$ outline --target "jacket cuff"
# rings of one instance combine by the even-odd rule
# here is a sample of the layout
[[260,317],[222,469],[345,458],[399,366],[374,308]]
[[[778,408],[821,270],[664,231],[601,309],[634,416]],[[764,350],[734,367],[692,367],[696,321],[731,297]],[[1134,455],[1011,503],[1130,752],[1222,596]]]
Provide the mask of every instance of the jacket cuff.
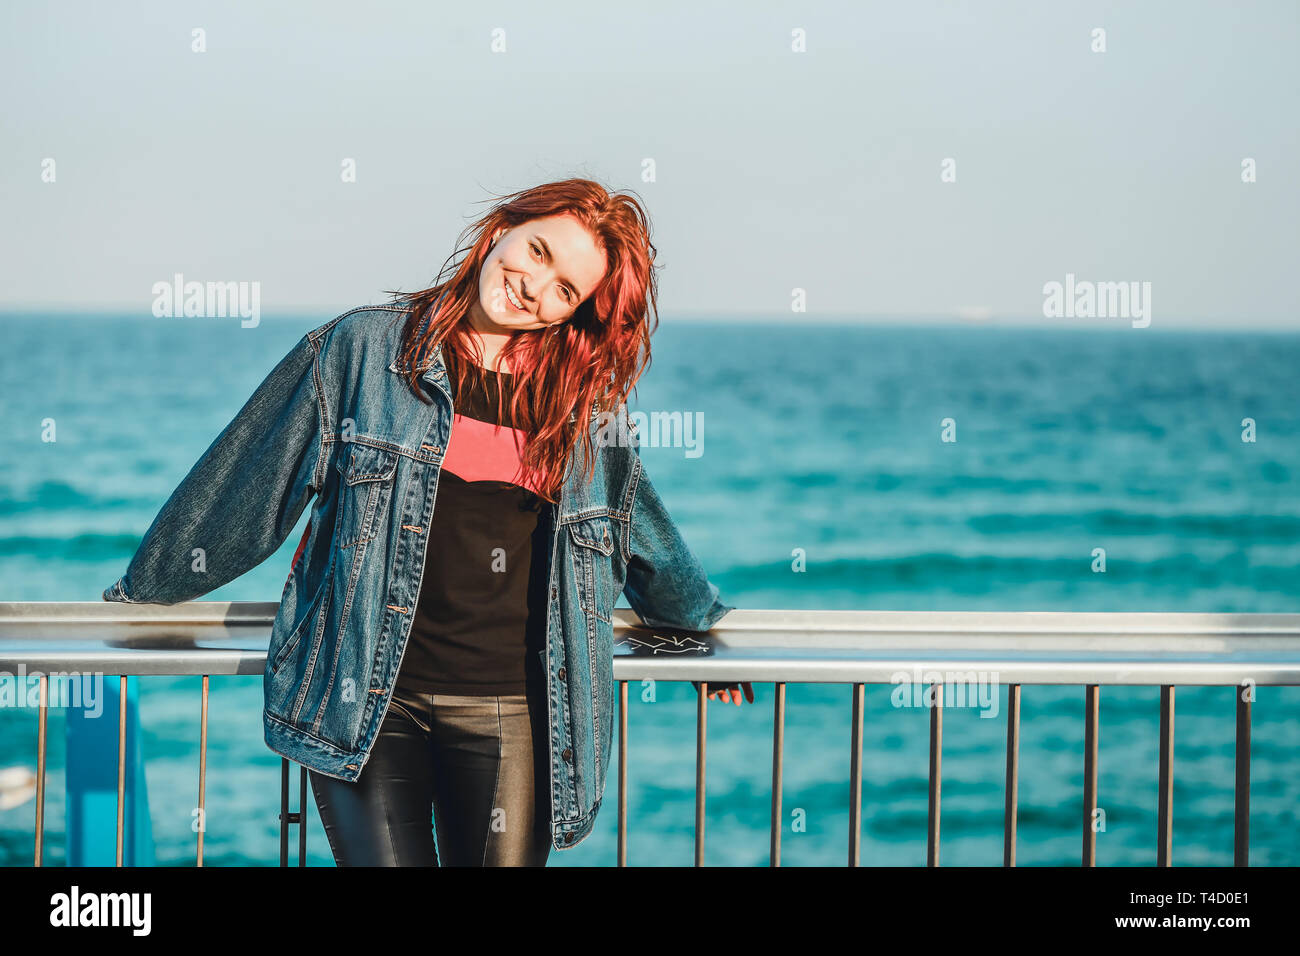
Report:
[[102,592],[102,598],[106,601],[125,603],[138,603],[131,600],[126,594],[124,586],[124,578],[119,578],[114,584]]
[[734,606],[723,603],[720,599],[715,599],[714,603],[704,617],[699,631],[707,631],[719,620],[731,611],[736,609]]

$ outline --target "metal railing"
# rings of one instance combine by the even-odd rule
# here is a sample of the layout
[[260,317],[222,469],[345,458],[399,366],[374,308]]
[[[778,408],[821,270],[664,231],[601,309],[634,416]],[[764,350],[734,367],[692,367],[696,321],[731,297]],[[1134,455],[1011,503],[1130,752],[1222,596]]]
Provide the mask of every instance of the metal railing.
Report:
[[[770,863],[779,867],[786,683],[850,684],[852,710],[848,866],[859,865],[865,684],[899,684],[899,674],[919,674],[930,713],[927,865],[939,866],[944,687],[969,675],[991,674],[1008,689],[1003,865],[1015,866],[1021,684],[1085,686],[1084,791],[1082,813],[1082,866],[1095,866],[1100,686],[1105,685],[1160,686],[1157,865],[1171,866],[1175,688],[1189,684],[1237,687],[1234,865],[1248,866],[1251,708],[1256,685],[1300,685],[1300,614],[1227,614],[733,610],[706,635],[646,629],[632,610],[615,608],[614,674],[619,695],[618,866],[627,865],[627,687],[629,680],[697,681],[694,862],[703,865],[707,753],[707,695],[710,685],[743,682],[774,684]],[[120,675],[117,864],[122,865],[127,675],[202,675],[198,808],[204,813],[209,674],[262,676],[268,639],[278,604],[255,602],[193,602],[177,606],[36,602],[0,604],[0,672],[40,674],[34,862],[42,863],[48,674],[74,672]],[[297,823],[299,866],[306,857],[306,769],[300,767],[298,810],[289,810],[289,760],[281,759],[280,864],[288,865],[289,826]],[[198,828],[196,865],[203,863],[203,827]]]

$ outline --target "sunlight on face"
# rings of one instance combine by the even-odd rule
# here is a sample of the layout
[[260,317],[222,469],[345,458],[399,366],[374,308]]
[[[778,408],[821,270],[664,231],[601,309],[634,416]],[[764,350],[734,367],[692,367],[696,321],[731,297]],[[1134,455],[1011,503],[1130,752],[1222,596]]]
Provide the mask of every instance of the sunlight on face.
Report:
[[472,323],[481,332],[511,332],[549,327],[568,320],[580,304],[594,292],[605,276],[606,264],[605,254],[596,244],[592,235],[571,216],[562,215],[533,220],[501,233],[482,264],[479,283],[479,298],[472,311]]

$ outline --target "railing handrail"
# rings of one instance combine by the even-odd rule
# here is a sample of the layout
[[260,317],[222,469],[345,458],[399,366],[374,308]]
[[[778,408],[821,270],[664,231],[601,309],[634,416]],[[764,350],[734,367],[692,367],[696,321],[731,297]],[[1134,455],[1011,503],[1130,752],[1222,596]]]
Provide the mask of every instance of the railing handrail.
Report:
[[[736,609],[705,634],[645,627],[631,609],[614,609],[614,676],[619,681],[650,679],[720,682],[892,683],[904,673],[932,674],[982,672],[982,678],[1002,683],[1148,685],[1300,685],[1300,614],[1016,611],[940,611]],[[189,602],[172,606],[97,602],[0,602],[0,672],[95,672],[117,675],[262,675],[270,632],[279,605],[272,602]]]

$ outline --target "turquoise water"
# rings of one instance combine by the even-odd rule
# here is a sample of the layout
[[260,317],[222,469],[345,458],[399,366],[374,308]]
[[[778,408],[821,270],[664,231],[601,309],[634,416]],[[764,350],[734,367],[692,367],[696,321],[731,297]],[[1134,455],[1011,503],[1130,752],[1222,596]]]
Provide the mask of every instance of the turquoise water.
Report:
[[[679,448],[642,448],[648,472],[727,601],[744,608],[1257,612],[1300,612],[1300,335],[1106,330],[819,326],[801,322],[781,326],[724,322],[664,327],[633,407],[702,415],[702,455]],[[0,601],[94,600],[122,571],[161,503],[274,364],[304,332],[334,317],[324,313],[240,328],[238,320],[12,315],[0,321],[6,333],[0,474]],[[279,758],[262,744],[260,679],[211,679],[205,856],[208,865],[273,865],[278,859]],[[844,864],[847,855],[850,688],[791,684],[787,697],[783,864]],[[693,858],[694,711],[690,688],[659,684],[652,703],[630,686],[629,863],[690,864]],[[1019,863],[1077,865],[1082,785],[1083,688],[1023,688]],[[868,687],[863,762],[862,864],[925,863],[928,713],[890,707],[888,687]],[[1180,865],[1232,864],[1233,690],[1184,687],[1177,694],[1173,860]],[[705,861],[721,866],[767,863],[772,685],[757,685],[754,706],[711,705]],[[1102,688],[1098,801],[1108,815],[1096,849],[1101,866],[1155,863],[1159,689]],[[942,859],[945,866],[1001,863],[1005,723],[956,708],[945,714]],[[158,863],[193,862],[200,678],[154,678],[143,681],[144,748]],[[1252,864],[1298,865],[1300,689],[1261,688],[1253,714]],[[594,834],[577,849],[552,853],[551,865],[604,865],[615,861],[617,766]],[[46,860],[63,862],[63,717],[52,711]],[[269,561],[205,600],[275,600],[299,533]],[[35,713],[0,709],[0,766],[35,763]],[[34,804],[0,812],[0,863],[29,863]],[[310,863],[333,863],[311,798]],[[1095,547],[1107,549],[1106,574],[1090,569]],[[939,441],[944,418],[955,419],[957,442]],[[1242,419],[1255,420],[1258,441],[1241,442]],[[806,571],[791,570],[795,548],[806,553]],[[41,441],[51,419],[57,441]]]

